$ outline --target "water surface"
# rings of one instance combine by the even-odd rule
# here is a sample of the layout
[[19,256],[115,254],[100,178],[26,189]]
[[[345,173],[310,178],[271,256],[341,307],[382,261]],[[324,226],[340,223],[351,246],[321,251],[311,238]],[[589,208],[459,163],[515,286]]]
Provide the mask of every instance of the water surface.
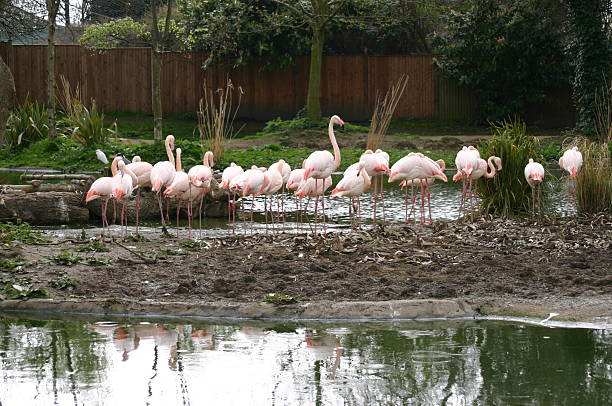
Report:
[[184,322],[86,319],[49,319],[0,314],[0,400],[3,405],[116,405],[120,404],[135,405],[422,405],[603,405],[612,403],[612,331],[555,328],[497,321],[470,321],[331,324],[189,321]]

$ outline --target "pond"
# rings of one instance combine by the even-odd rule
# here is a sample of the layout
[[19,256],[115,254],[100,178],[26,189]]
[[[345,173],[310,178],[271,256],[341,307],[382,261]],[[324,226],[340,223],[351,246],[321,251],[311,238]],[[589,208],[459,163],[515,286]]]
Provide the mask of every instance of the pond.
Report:
[[110,320],[74,317],[66,318],[0,313],[0,371],[4,383],[0,387],[0,402],[4,405],[81,405],[189,405],[194,404],[231,405],[490,405],[560,404],[591,405],[612,404],[612,330],[555,328],[502,321],[481,321],[469,320],[386,323],[314,323],[192,320],[180,321],[144,321],[133,319]]

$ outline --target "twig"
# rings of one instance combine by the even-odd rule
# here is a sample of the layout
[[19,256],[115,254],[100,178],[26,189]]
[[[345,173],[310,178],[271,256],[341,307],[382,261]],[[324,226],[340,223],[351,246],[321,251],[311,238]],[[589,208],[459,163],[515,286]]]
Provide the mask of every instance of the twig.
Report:
[[144,263],[152,264],[157,263],[157,258],[151,258],[143,255],[135,251],[116,241],[113,241],[113,243],[121,247],[132,254],[136,256],[144,261]]

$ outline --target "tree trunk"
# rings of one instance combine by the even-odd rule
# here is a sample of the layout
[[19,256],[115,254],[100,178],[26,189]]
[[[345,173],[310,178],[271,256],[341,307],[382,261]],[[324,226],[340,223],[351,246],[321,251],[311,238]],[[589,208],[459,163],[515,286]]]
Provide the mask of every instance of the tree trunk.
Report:
[[161,76],[163,53],[156,46],[152,50],[152,107],[154,118],[154,140],[162,140],[163,137],[162,126],[163,119],[161,93]]
[[324,41],[324,33],[322,27],[312,26],[313,34],[311,50],[310,66],[308,88],[306,109],[308,119],[315,121],[319,121],[321,117],[320,93],[321,89],[321,77],[322,61]]
[[70,14],[70,0],[64,0],[64,18],[66,27],[68,27],[71,25]]
[[59,7],[59,0],[46,0],[48,15],[47,27],[48,31],[47,66],[47,106],[49,125],[49,130],[50,138],[54,139],[57,135],[56,124],[55,86],[55,50],[54,43],[55,25],[58,7]]
[[14,79],[9,67],[0,56],[0,146],[6,145],[6,140],[4,136],[7,121],[10,114],[10,110],[14,107],[15,97],[15,90]]

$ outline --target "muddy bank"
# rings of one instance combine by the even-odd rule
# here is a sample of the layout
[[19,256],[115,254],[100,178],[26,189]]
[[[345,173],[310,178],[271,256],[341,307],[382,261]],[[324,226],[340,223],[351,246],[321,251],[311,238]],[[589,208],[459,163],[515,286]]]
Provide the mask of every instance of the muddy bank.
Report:
[[[52,298],[86,303],[101,301],[107,304],[135,303],[142,306],[148,303],[185,303],[192,307],[214,302],[232,307],[246,302],[262,310],[262,301],[268,294],[285,294],[298,302],[293,306],[298,309],[306,303],[323,303],[324,309],[336,309],[328,303],[351,302],[371,302],[442,299],[465,304],[464,313],[470,306],[472,313],[541,316],[547,316],[549,312],[563,313],[559,318],[582,320],[611,316],[612,264],[612,221],[607,215],[590,219],[561,219],[552,221],[504,220],[481,220],[473,224],[438,222],[431,227],[385,227],[348,233],[329,234],[324,238],[303,235],[251,236],[232,236],[189,242],[159,236],[145,241],[128,240],[99,243],[90,232],[83,241],[54,238],[45,245],[6,243],[0,252],[3,270],[0,274],[0,286],[19,286],[26,291],[42,287]],[[5,289],[1,296],[7,300],[12,294]]]

